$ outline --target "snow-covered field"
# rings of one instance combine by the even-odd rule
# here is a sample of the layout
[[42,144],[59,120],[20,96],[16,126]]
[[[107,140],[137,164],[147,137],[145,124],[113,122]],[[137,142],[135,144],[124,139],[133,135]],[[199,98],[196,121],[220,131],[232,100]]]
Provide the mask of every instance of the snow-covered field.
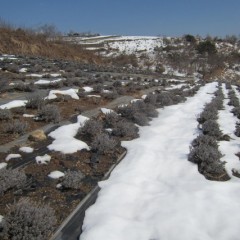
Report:
[[[202,111],[204,104],[210,101],[216,88],[216,83],[211,83],[202,88],[194,97],[189,98],[186,102],[159,110],[159,117],[151,122],[151,126],[140,128],[140,138],[127,142],[122,143],[128,150],[127,155],[115,169],[108,180],[98,183],[101,188],[96,203],[87,210],[82,233],[80,240],[104,240],[108,239],[115,240],[208,240],[239,240],[240,230],[239,226],[240,218],[240,190],[239,179],[231,176],[231,180],[224,182],[209,181],[198,173],[197,166],[187,160],[190,142],[198,135],[196,116]],[[219,114],[219,121],[221,129],[232,136],[233,127],[223,127],[227,124],[233,124],[235,120],[232,114],[228,114],[229,109],[227,108]],[[228,144],[239,146],[240,140],[235,136]],[[220,146],[226,158],[231,156],[225,147]],[[235,162],[234,167],[238,167]]]

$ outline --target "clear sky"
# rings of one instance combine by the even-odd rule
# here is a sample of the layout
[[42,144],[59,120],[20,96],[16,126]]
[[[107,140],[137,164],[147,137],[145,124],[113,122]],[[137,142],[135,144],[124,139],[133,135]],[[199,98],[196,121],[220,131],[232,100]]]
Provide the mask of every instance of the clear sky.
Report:
[[0,18],[19,27],[27,27],[36,28],[42,25],[47,24],[55,25],[61,32],[67,33],[71,30],[78,32],[83,32],[90,31],[93,33],[97,33],[109,35],[113,34],[126,35],[151,35],[180,36],[187,33],[195,35],[198,34],[204,36],[208,34],[214,36],[222,36],[236,34],[238,37],[240,33],[240,0],[0,0]]

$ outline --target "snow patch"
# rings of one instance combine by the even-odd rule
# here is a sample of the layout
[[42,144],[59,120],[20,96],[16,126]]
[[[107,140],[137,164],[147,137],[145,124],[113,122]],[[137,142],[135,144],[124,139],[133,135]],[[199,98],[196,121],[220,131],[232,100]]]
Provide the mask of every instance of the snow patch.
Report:
[[56,171],[52,171],[49,175],[48,173],[48,177],[52,178],[53,179],[57,179],[62,177],[66,175],[62,172],[57,170]]
[[102,108],[101,107],[101,112],[104,114],[108,114],[114,112],[112,109]]
[[22,152],[29,153],[31,153],[35,150],[33,148],[29,147],[22,147],[18,149]]
[[50,162],[51,158],[51,156],[47,154],[43,155],[45,156],[37,156],[35,159],[38,165],[39,164],[48,164],[46,163]]
[[[5,168],[7,165],[7,163],[3,162],[1,163],[0,164],[0,169]],[[0,221],[1,223],[1,218]],[[1,216],[1,215],[0,214],[0,216]]]
[[15,158],[21,158],[21,155],[19,154],[8,154],[6,158],[4,159],[7,161],[8,161]]
[[12,101],[11,101],[8,103],[1,105],[0,104],[0,109],[9,109],[19,107],[25,106],[27,102],[27,100],[14,100]]
[[57,94],[68,95],[74,99],[77,99],[78,101],[79,97],[77,94],[78,90],[79,89],[70,89],[66,90],[51,90],[49,93],[48,97],[45,98],[48,99],[56,99],[57,97],[56,93]]
[[55,139],[48,147],[49,150],[58,151],[59,151],[65,154],[69,154],[85,149],[89,150],[89,146],[84,142],[73,137],[77,136],[76,135],[78,131],[79,127],[83,126],[86,120],[90,119],[89,118],[79,115],[77,119],[77,123],[70,124],[62,126],[58,128],[54,131],[49,134],[49,136]]
[[84,91],[87,92],[92,92],[93,90],[93,88],[88,86],[83,87]]

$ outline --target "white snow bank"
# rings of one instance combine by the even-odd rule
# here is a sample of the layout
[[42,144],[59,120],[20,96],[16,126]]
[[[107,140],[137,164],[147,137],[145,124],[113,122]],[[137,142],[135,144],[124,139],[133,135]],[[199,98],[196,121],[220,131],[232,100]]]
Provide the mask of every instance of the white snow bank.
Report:
[[0,104],[0,109],[9,109],[19,107],[25,106],[27,102],[27,100],[14,100],[12,101],[11,101],[8,103],[1,105]]
[[148,240],[152,239],[171,240],[191,240],[195,239],[214,240],[238,239],[240,234],[239,224],[240,220],[240,187],[239,180],[232,179],[227,182],[216,182],[206,180],[203,175],[198,173],[197,166],[187,160],[190,142],[198,135],[196,116],[201,112],[205,103],[210,101],[212,95],[207,93],[214,91],[216,84],[206,84],[194,97],[190,98],[184,103],[167,107],[161,110],[158,118],[154,119],[149,127],[141,127],[140,132],[140,138],[122,144],[127,148],[128,152],[126,156],[114,170],[108,180],[99,183],[101,188],[96,203],[87,210],[83,226],[83,231],[80,240],[90,240],[94,239],[103,240],[109,239],[120,240]]
[[0,223],[1,223],[4,217],[1,215],[0,216]]
[[48,97],[45,98],[48,99],[56,99],[57,97],[56,93],[57,94],[68,95],[74,99],[77,99],[78,101],[79,97],[77,94],[78,90],[79,89],[70,89],[66,90],[51,90],[49,93]]
[[48,147],[50,150],[59,151],[65,154],[69,154],[85,149],[89,150],[89,146],[84,142],[75,138],[74,138],[78,131],[79,127],[83,126],[84,122],[89,119],[89,118],[79,115],[76,123],[65,125],[58,128],[54,131],[49,134],[49,136],[55,139]]
[[185,86],[188,86],[188,84],[179,84],[175,85],[172,85],[169,87],[164,88],[167,90],[179,89]]
[[53,77],[60,77],[61,75],[61,73],[51,73],[50,75]]
[[31,118],[35,117],[35,115],[29,114],[23,114],[23,117]]
[[84,91],[87,92],[92,92],[93,90],[93,88],[88,86],[83,87]]
[[19,154],[8,154],[6,158],[4,159],[7,161],[8,161],[15,158],[21,158],[21,155]]
[[[7,163],[3,162],[1,163],[0,164],[0,169],[5,168],[7,165]],[[0,214],[0,216],[1,216],[1,215]],[[1,222],[1,221],[0,220],[0,222]]]
[[41,79],[35,82],[34,84],[39,85],[43,85],[47,84],[45,85],[52,83],[59,82],[65,80],[64,78],[60,78],[52,80],[45,79]]
[[[231,112],[232,108],[234,107],[228,105],[229,99],[228,99],[224,99],[224,110],[220,110],[218,114],[219,118],[218,121],[220,128],[221,131],[222,129],[223,134],[227,134],[231,137],[230,141],[220,141],[219,144],[219,148],[220,152],[224,155],[221,159],[221,161],[225,161],[226,162],[225,166],[226,170],[227,171],[229,176],[233,178],[237,178],[236,177],[232,175],[232,169],[234,169],[240,172],[240,164],[239,159],[235,154],[239,152],[240,138],[236,137],[235,133],[234,135],[236,123],[238,120]],[[225,85],[224,84],[223,90],[225,97],[226,98],[228,97],[228,92],[225,87]]]
[[22,152],[29,153],[31,153],[35,150],[33,148],[29,147],[22,147],[18,149]]
[[99,95],[87,95],[87,97],[94,97],[101,98],[101,96]]
[[63,177],[65,174],[63,172],[56,170],[57,171],[53,171],[47,176],[53,179],[57,179]]
[[40,78],[44,75],[42,74],[40,74],[32,73],[33,74],[28,74],[25,76],[36,77]]
[[40,164],[48,164],[46,163],[50,162],[51,158],[51,156],[47,154],[43,155],[45,156],[38,156],[35,158],[37,163]]
[[112,109],[102,108],[101,107],[101,112],[104,114],[108,114],[114,112]]
[[26,68],[23,68],[19,69],[20,74],[21,73],[23,73],[27,72],[28,69]]
[[137,102],[138,101],[142,101],[144,99],[133,99],[132,101],[131,99],[131,103]]

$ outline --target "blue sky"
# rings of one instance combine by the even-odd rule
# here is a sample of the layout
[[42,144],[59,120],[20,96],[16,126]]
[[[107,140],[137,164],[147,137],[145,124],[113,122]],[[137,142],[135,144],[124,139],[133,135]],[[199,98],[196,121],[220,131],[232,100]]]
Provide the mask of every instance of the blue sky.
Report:
[[187,33],[195,35],[198,34],[204,36],[208,34],[213,36],[240,35],[240,0],[118,0],[23,0],[0,0],[0,18],[17,26],[36,28],[44,24],[53,24],[62,32],[68,33],[71,30],[78,32],[83,32],[90,31],[94,33],[106,34],[133,35],[151,35],[180,36]]

